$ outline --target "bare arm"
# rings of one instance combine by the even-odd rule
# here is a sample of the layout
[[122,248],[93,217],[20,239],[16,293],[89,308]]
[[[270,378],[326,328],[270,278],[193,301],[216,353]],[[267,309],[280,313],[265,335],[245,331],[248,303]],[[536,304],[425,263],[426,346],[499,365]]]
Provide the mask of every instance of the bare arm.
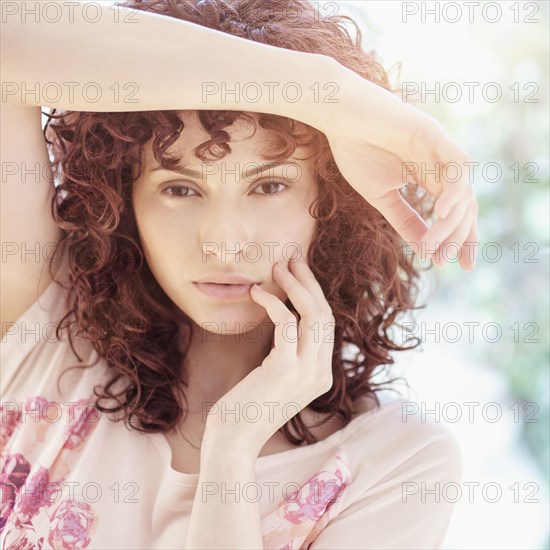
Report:
[[312,86],[336,80],[342,67],[329,57],[265,45],[174,18],[138,10],[123,9],[110,2],[95,3],[94,9],[85,10],[86,1],[60,3],[61,19],[54,24],[41,21],[37,24],[33,16],[23,17],[23,12],[5,16],[2,32],[3,95],[10,101],[22,102],[30,106],[44,106],[94,112],[184,109],[243,110],[288,116],[312,124],[318,124],[319,98]]
[[[215,548],[260,550],[264,548],[262,538],[260,507],[258,501],[250,501],[245,498],[245,488],[256,483],[255,467],[257,454],[241,451],[234,441],[224,441],[224,430],[209,429],[208,422],[201,448],[200,472],[184,548],[194,550]],[[255,494],[253,490],[249,494]]]
[[[53,180],[41,127],[40,108],[44,106],[77,111],[108,112],[180,109],[244,110],[289,116],[319,128],[324,111],[311,87],[335,80],[343,68],[329,57],[292,51],[261,44],[180,20],[148,12],[119,8],[112,2],[59,2],[57,12],[50,1],[47,13],[35,1],[3,4],[0,39],[1,93],[1,210],[2,270],[1,315],[2,337],[7,330],[18,331],[14,323],[51,281],[46,265],[47,252],[59,238],[59,230],[49,214]],[[292,94],[300,90],[302,98],[294,103]],[[290,101],[281,100],[286,85]],[[262,92],[256,102],[258,88]]]

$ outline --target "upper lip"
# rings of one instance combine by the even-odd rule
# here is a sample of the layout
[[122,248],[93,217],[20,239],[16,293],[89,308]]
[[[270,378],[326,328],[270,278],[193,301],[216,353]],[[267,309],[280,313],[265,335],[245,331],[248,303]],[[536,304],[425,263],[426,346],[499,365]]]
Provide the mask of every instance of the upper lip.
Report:
[[243,276],[233,274],[213,273],[215,274],[208,275],[193,282],[204,283],[229,284],[234,284],[251,285],[257,282],[255,281]]

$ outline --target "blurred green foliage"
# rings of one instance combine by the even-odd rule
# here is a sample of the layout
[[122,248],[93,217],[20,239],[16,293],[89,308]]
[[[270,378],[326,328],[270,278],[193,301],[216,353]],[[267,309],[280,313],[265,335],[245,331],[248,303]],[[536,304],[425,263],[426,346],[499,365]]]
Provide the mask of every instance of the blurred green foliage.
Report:
[[[473,102],[463,101],[453,102],[427,95],[416,107],[438,119],[452,136],[481,166],[473,171],[473,182],[479,205],[479,245],[476,270],[466,274],[456,264],[437,271],[438,285],[437,298],[453,307],[459,293],[458,308],[467,309],[472,320],[489,320],[502,327],[502,337],[498,344],[485,342],[468,351],[474,362],[498,370],[508,381],[511,400],[523,403],[522,437],[546,480],[550,480],[549,375],[550,364],[549,349],[549,201],[549,112],[548,91],[549,41],[548,37],[549,2],[536,2],[538,24],[516,23],[508,12],[498,24],[490,24],[478,17],[473,23],[457,24],[421,25],[411,41],[393,3],[391,17],[379,17],[380,2],[341,3],[343,10],[359,21],[364,34],[363,47],[368,50],[383,45],[390,25],[406,36],[392,51],[402,47],[402,56],[389,62],[382,47],[380,53],[386,68],[391,68],[397,60],[402,62],[399,81],[391,81],[394,86],[406,82],[426,82],[427,89],[434,89],[434,84],[479,82]],[[487,101],[479,92],[489,82],[499,83],[503,96],[496,102]],[[433,49],[425,59],[418,59],[415,41],[427,40],[422,34],[432,41]],[[439,33],[449,33],[462,43],[442,42]],[[501,178],[487,164],[496,162],[501,169]],[[496,260],[499,250],[503,256]],[[467,87],[462,90],[467,98]],[[484,176],[482,166],[488,169]]]
[[[481,348],[480,361],[503,372],[509,380],[511,397],[525,405],[522,430],[525,441],[546,480],[550,480],[549,375],[550,363],[549,350],[549,231],[548,227],[549,205],[548,135],[549,127],[548,100],[548,26],[519,25],[514,30],[514,40],[498,41],[498,59],[502,65],[499,80],[488,78],[501,83],[503,97],[469,122],[454,117],[452,103],[441,102],[430,106],[430,110],[464,145],[474,160],[484,165],[495,161],[502,169],[502,179],[494,184],[487,180],[495,179],[492,174],[486,178],[476,172],[474,183],[480,208],[479,220],[480,248],[476,270],[467,277],[471,291],[468,307],[478,310],[480,319],[486,315],[503,328],[502,345],[487,344]],[[496,48],[482,25],[472,25],[472,37],[481,48]],[[458,270],[444,269],[439,272],[442,287],[449,293],[455,279],[464,277]],[[548,21],[548,2],[541,2],[538,17],[543,21]],[[501,260],[493,261],[497,250],[502,250]]]

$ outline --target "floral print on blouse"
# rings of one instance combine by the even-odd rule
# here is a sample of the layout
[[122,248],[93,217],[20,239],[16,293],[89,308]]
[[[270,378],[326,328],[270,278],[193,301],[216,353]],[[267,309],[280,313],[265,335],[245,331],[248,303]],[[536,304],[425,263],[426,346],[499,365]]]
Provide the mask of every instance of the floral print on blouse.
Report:
[[[24,426],[26,432],[25,439],[30,452],[49,435],[50,429],[57,420],[49,415],[51,411],[59,411],[62,406],[39,395],[28,399],[25,408],[27,418],[25,423],[21,423],[21,411],[8,406],[0,405],[0,413],[2,417],[2,427],[0,435],[1,461],[0,486],[1,495],[0,530],[3,534],[3,548],[13,550],[42,549],[46,539],[51,548],[68,549],[83,549],[88,547],[98,519],[91,504],[69,497],[57,498],[64,488],[62,484],[69,470],[69,456],[80,448],[97,424],[97,416],[85,398],[72,405],[62,435],[62,444],[57,458],[48,468],[38,462],[32,464],[28,458],[29,453],[11,452],[5,448],[11,436]],[[36,529],[35,520],[40,514],[48,518],[48,533]]]
[[[99,515],[87,498],[80,500],[70,493],[70,483],[63,483],[70,472],[71,463],[98,424],[97,409],[91,408],[88,400],[82,399],[69,408],[39,395],[28,399],[24,409],[31,421],[21,422],[21,412],[8,405],[0,405],[0,411],[3,421],[1,431],[1,463],[0,486],[1,495],[0,528],[1,538],[4,550],[24,550],[48,548],[71,550],[93,548],[93,536],[100,520]],[[262,519],[264,548],[287,550],[305,548],[337,512],[343,494],[352,479],[344,453],[330,460],[326,468],[316,472],[301,486],[288,493],[273,513]],[[30,457],[39,445],[49,437],[57,437],[59,452],[51,464],[33,463]],[[8,443],[21,429],[25,430],[23,445],[26,452],[10,452]],[[51,415],[62,410],[66,421],[56,434],[53,427],[59,424]]]

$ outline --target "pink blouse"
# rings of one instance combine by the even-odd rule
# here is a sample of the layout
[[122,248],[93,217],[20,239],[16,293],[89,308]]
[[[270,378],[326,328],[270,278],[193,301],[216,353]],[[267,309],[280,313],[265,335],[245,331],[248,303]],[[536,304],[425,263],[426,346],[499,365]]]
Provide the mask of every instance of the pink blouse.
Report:
[[[109,368],[102,359],[93,368],[69,370],[58,383],[59,374],[68,366],[79,364],[65,335],[58,341],[55,337],[56,323],[66,311],[66,291],[54,281],[5,334],[1,346],[0,415],[1,474],[0,547],[5,550],[48,549],[182,549],[199,476],[174,470],[171,466],[171,449],[164,434],[143,434],[114,421],[94,407],[93,387],[110,378]],[[443,489],[446,483],[461,484],[462,456],[456,437],[443,425],[404,415],[405,399],[387,401],[377,410],[371,400],[363,399],[360,404],[361,413],[342,429],[315,444],[257,458],[255,486],[240,488],[240,497],[257,500],[261,511],[264,549],[407,549],[440,548],[453,510],[453,502],[445,500]],[[98,355],[88,342],[76,339],[76,349],[85,364],[94,362]],[[442,491],[438,499],[433,490]]]

